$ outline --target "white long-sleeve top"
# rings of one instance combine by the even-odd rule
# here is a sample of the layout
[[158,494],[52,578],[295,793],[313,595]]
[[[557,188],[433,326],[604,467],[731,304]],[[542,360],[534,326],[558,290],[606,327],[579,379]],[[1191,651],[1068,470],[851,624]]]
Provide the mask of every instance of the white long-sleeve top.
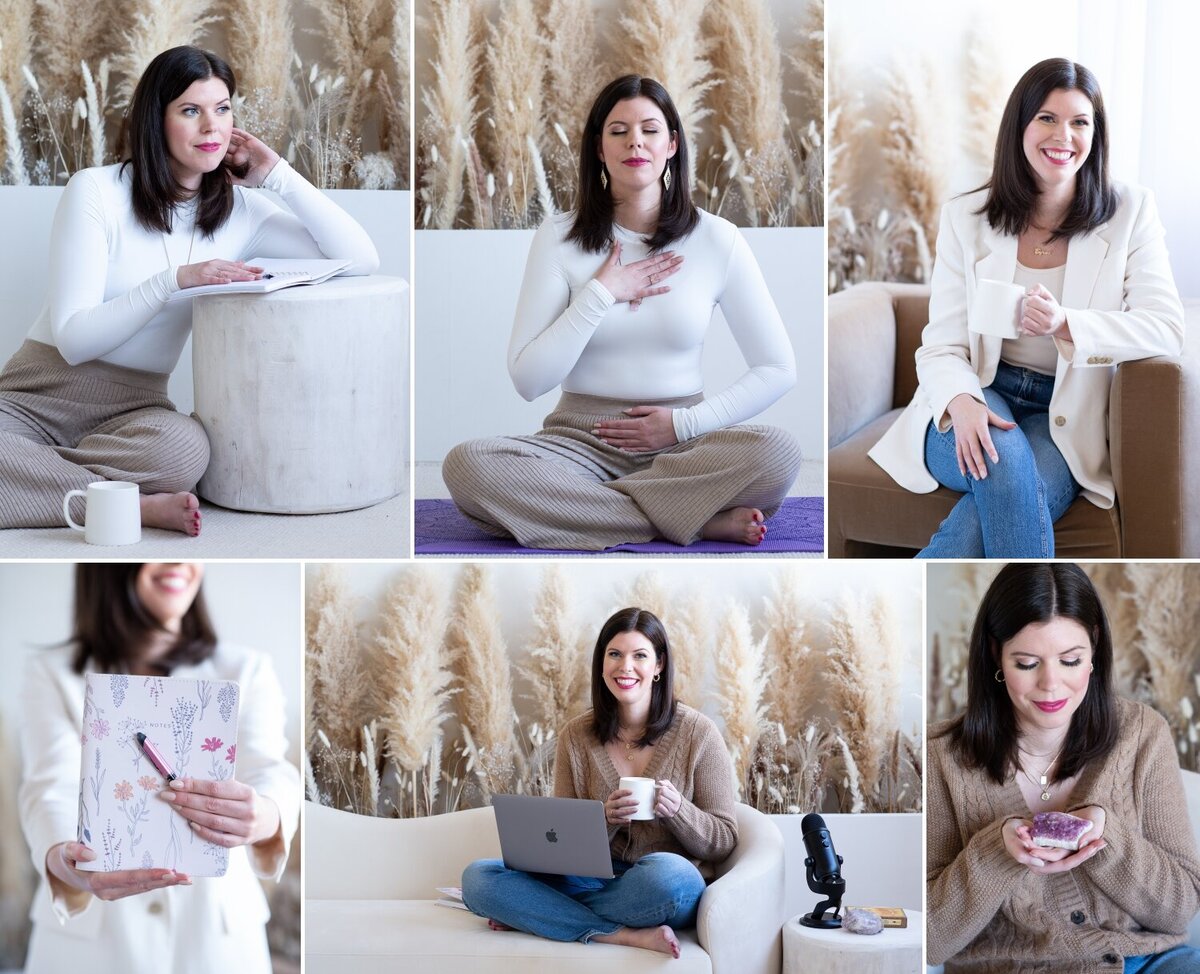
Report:
[[237,681],[241,690],[236,778],[276,804],[280,814],[282,842],[262,850],[241,846],[230,850],[228,872],[221,878],[195,878],[194,885],[169,887],[105,903],[82,891],[55,892],[47,878],[44,859],[51,846],[76,839],[85,679],[70,668],[71,651],[63,647],[38,653],[29,661],[23,686],[20,733],[23,773],[18,795],[22,828],[41,881],[30,913],[35,928],[26,970],[36,972],[84,969],[101,974],[144,969],[150,956],[162,969],[193,974],[226,968],[269,974],[263,929],[269,913],[259,879],[280,879],[286,865],[290,843],[299,821],[300,775],[287,760],[284,696],[268,656],[221,642],[210,658],[193,666],[177,666],[171,676]]
[[[733,384],[695,406],[673,409],[673,424],[678,441],[742,422],[765,409],[796,383],[794,354],[788,335],[748,244],[732,223],[701,210],[699,226],[689,235],[666,248],[685,257],[679,271],[663,281],[672,291],[646,299],[635,312],[627,302],[620,303],[594,278],[608,254],[589,253],[566,239],[573,218],[571,214],[552,215],[536,232],[529,252],[508,353],[509,372],[518,392],[529,401],[560,385],[564,391],[641,403],[693,395],[702,391],[702,351],[715,307],[720,306],[748,368]],[[615,224],[613,233],[622,246],[622,262],[626,265],[649,255],[641,236]]]
[[234,187],[234,205],[228,221],[209,238],[194,226],[195,202],[177,206],[172,233],[147,230],[136,221],[131,202],[131,172],[116,165],[80,170],[69,180],[56,211],[50,240],[48,301],[27,337],[57,347],[64,360],[73,365],[98,359],[121,366],[160,373],[173,371],[190,333],[192,317],[191,301],[166,302],[178,290],[177,273],[181,265],[214,259],[243,260],[253,257],[279,257],[351,259],[347,275],[371,274],[378,266],[378,254],[368,235],[358,223],[281,159],[262,183],[286,201],[289,213],[263,194],[241,186]]

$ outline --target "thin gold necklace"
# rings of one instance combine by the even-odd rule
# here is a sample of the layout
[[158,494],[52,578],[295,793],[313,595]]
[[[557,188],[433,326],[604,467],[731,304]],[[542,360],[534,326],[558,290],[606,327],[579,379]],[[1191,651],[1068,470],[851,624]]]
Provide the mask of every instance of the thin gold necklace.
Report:
[[[193,216],[193,224],[185,266],[191,263],[192,254],[196,232],[196,221]],[[163,247],[168,269],[172,266],[169,252],[167,248],[167,234],[160,231],[160,236]]]
[[1024,767],[1022,763],[1018,760],[1018,768],[1035,787],[1040,787],[1041,791],[1040,796],[1042,801],[1049,801],[1051,796],[1050,790],[1051,786],[1048,783],[1048,776],[1050,771],[1054,766],[1065,747],[1065,739],[1064,742],[1036,781]]

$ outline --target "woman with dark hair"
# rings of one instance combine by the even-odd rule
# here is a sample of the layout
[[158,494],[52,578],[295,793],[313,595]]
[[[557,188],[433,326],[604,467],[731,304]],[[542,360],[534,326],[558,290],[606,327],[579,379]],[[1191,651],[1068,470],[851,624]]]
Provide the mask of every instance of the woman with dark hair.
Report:
[[[1099,508],[1110,509],[1116,500],[1108,449],[1108,400],[1115,369],[1121,362],[1181,352],[1185,322],[1151,192],[1109,180],[1107,119],[1097,80],[1087,68],[1064,59],[1049,59],[1031,67],[1013,89],[1002,116],[991,178],[983,188],[950,201],[942,211],[927,324],[915,361],[920,385],[910,405],[869,454],[901,486],[922,494],[943,485],[963,495],[921,553],[921,557],[1051,557],[1055,554],[1053,525],[1080,493]],[[1019,334],[1008,337],[979,330],[1000,284],[1018,285]]]
[[[379,264],[375,248],[360,226],[256,137],[233,125],[234,75],[219,57],[194,47],[177,47],[156,56],[139,80],[129,112],[129,157],[122,164],[82,170],[71,177],[58,204],[51,236],[49,299],[22,346],[0,373],[0,528],[61,526],[64,494],[100,479],[136,482],[140,487],[142,524],[197,535],[201,525],[197,499],[190,493],[207,466],[210,446],[197,420],[179,414],[167,396],[167,382],[190,334],[191,301],[167,301],[176,292],[197,286],[259,279],[262,270],[244,263],[250,257],[349,258],[348,274],[368,274]],[[289,213],[250,186],[273,190],[287,203]]]
[[[658,618],[646,610],[628,607],[614,614],[601,628],[592,659],[592,710],[568,722],[560,733],[555,760],[554,795],[604,801],[615,878],[610,880],[530,874],[506,868],[501,860],[480,860],[467,867],[462,877],[463,903],[498,929],[510,928],[561,941],[617,943],[680,955],[674,929],[692,925],[712,864],[726,859],[738,842],[730,761],[718,729],[708,718],[673,698],[673,667],[666,632]],[[656,790],[653,821],[631,821],[638,804],[629,790],[618,788],[621,777],[654,777]]]
[[[20,731],[24,771],[19,790],[21,824],[41,881],[31,913],[34,924],[25,970],[30,974],[76,970],[118,973],[144,969],[152,962],[165,970],[196,973],[220,970],[271,972],[265,929],[268,911],[260,880],[281,878],[300,811],[297,772],[286,760],[284,697],[269,661],[264,655],[218,641],[200,593],[203,564],[79,564],[76,568],[73,633],[68,644],[34,656],[25,675]],[[237,743],[237,780],[211,781],[182,777],[159,793],[200,837],[231,849],[225,877],[193,884],[188,875],[171,869],[141,868],[98,873],[75,868],[78,862],[95,860],[97,853],[76,840],[85,682],[87,672],[237,681],[242,705]]]
[[[519,394],[530,401],[561,385],[562,397],[537,434],[486,438],[460,444],[447,455],[442,474],[458,508],[485,531],[515,537],[523,546],[592,550],[662,537],[684,546],[702,538],[757,545],[766,534],[765,520],[779,507],[796,477],[801,456],[792,435],[774,427],[738,425],[766,408],[796,383],[791,343],[753,256],[735,226],[692,205],[687,140],[676,108],[660,83],[631,74],[614,80],[597,96],[582,132],[577,211],[550,216],[533,237],[509,348],[508,368]],[[701,354],[714,309],[720,306],[749,368],[735,383],[709,399],[702,394]]]
[[[1189,923],[1200,908],[1200,863],[1192,835],[1172,733],[1163,717],[1145,705],[1112,695],[1113,649],[1105,611],[1088,576],[1075,564],[1025,564],[1003,567],[982,599],[971,635],[967,665],[968,699],[965,714],[930,727],[927,838],[928,955],[930,963],[946,963],[947,974],[1009,974],[1013,972],[1182,974],[1200,969],[1200,951],[1182,945]],[[1033,844],[1033,815],[1061,811],[1091,822],[1076,851]]]

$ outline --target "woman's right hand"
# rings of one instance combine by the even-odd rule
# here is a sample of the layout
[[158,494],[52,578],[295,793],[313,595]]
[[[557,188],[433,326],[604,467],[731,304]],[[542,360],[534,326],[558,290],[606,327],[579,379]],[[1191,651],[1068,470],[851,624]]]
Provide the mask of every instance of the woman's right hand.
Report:
[[46,863],[49,873],[68,887],[90,893],[103,900],[114,900],[160,888],[178,885],[192,885],[188,875],[168,869],[141,869],[104,872],[90,872],[77,869],[76,862],[90,862],[96,860],[96,853],[81,843],[65,842],[52,847],[47,854]]
[[618,788],[612,792],[604,804],[606,822],[610,825],[626,825],[639,806],[637,799],[632,797],[633,793],[631,790]]
[[999,456],[991,439],[990,425],[1005,430],[1013,429],[1018,424],[1004,419],[968,393],[962,393],[950,400],[946,411],[950,416],[955,439],[957,463],[961,474],[965,477],[969,475],[980,481],[988,476],[984,453],[995,463],[999,463]]
[[662,281],[679,270],[685,258],[670,251],[650,256],[626,265],[620,264],[621,244],[615,241],[609,255],[595,277],[613,296],[617,302],[630,302],[635,309],[644,298],[670,292],[670,286],[660,286]]
[[213,259],[207,261],[180,266],[177,272],[177,281],[181,289],[206,285],[253,281],[261,279],[264,269],[241,261],[233,261],[221,259]]

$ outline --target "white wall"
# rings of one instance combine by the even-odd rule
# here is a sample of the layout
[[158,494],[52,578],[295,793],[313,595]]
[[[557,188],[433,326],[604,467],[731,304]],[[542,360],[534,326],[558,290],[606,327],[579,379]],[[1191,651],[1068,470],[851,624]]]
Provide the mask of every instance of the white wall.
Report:
[[[569,573],[576,615],[592,639],[610,613],[629,604],[627,591],[643,571],[658,572],[665,587],[678,596],[698,592],[708,598],[715,623],[728,598],[735,598],[749,608],[752,618],[772,589],[773,577],[782,570],[800,571],[806,596],[820,604],[849,588],[859,592],[888,591],[896,597],[899,626],[907,656],[902,685],[900,727],[908,732],[924,723],[922,681],[923,572],[916,562],[793,562],[785,566],[777,562],[682,559],[647,563],[558,561]],[[524,657],[531,624],[528,611],[541,580],[542,564],[525,559],[493,564],[492,573],[501,628],[514,662]],[[423,563],[415,568],[383,563],[356,563],[342,565],[349,591],[360,598],[359,619],[366,622],[377,618],[386,587],[399,571],[418,570],[437,573],[451,589],[461,569],[456,563]],[[310,587],[319,565],[306,564],[306,578]],[[519,711],[524,687],[518,682],[515,690]],[[712,717],[718,716],[711,703],[702,708]],[[757,624],[754,635],[762,636]]]
[[[17,350],[47,300],[47,260],[51,223],[62,188],[0,186],[0,227],[6,228],[0,235],[0,304],[0,366]],[[334,190],[327,193],[365,228],[374,241],[382,261],[378,273],[411,280],[410,259],[411,192],[403,191]],[[169,384],[169,394],[181,412],[188,413],[194,408],[191,372],[191,345],[190,338]],[[162,267],[147,267],[147,278]]]
[[[507,345],[533,231],[416,231],[415,346],[415,461],[440,461],[455,444],[474,437],[535,432],[558,398],[558,389],[528,404],[515,392],[506,367]],[[792,340],[797,359],[798,381],[795,388],[751,421],[781,426],[796,435],[806,459],[823,457],[823,414],[824,228],[743,229]],[[704,351],[704,387],[710,394],[721,390],[742,374],[746,366],[718,309]]]
[[[282,686],[287,704],[287,732],[290,758],[299,765],[302,691],[301,661],[302,645],[301,570],[297,563],[207,563],[203,591],[218,636],[223,640],[259,650],[269,655]],[[10,731],[14,729],[19,713],[20,678],[26,657],[65,640],[70,634],[74,566],[70,563],[0,563],[0,710]]]

